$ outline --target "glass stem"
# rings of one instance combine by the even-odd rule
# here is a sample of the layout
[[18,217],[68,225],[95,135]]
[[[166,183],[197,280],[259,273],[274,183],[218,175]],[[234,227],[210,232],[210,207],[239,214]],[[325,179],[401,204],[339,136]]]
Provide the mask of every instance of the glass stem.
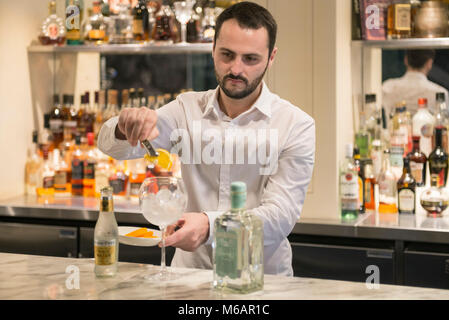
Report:
[[165,249],[165,245],[166,231],[166,227],[162,227],[161,229],[162,233],[162,240],[161,257],[161,273],[165,273],[166,271],[166,266]]
[[187,28],[187,24],[181,24],[181,41],[182,43],[186,43]]

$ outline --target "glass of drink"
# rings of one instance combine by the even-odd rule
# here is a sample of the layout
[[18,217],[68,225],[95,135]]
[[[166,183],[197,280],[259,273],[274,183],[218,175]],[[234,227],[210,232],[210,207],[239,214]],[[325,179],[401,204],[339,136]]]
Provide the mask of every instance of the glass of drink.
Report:
[[171,272],[166,268],[165,253],[165,235],[167,226],[175,223],[182,216],[187,205],[187,193],[182,179],[175,177],[166,177],[161,176],[146,178],[142,184],[139,191],[139,197],[140,207],[146,220],[160,228],[162,233],[161,263],[161,267],[158,273],[144,276],[145,280],[152,281],[164,281],[176,279],[176,275]]
[[185,44],[187,43],[186,39],[187,31],[187,24],[191,18],[192,13],[192,9],[195,4],[196,0],[187,0],[183,1],[178,1],[173,4],[176,17],[179,22],[180,22],[181,26],[181,44]]

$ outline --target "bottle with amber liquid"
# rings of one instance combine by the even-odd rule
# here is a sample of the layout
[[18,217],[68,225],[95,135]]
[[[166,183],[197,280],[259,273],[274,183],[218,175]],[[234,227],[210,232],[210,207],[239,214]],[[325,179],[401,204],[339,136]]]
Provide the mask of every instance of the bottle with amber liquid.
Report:
[[416,186],[421,187],[425,186],[426,182],[427,158],[424,153],[420,151],[420,136],[412,136],[413,144],[413,148],[412,152],[407,155],[410,163],[410,168],[412,176],[414,177],[416,182]]
[[162,5],[160,9],[156,14],[155,19],[155,24],[153,28],[152,35],[152,39],[156,41],[169,42],[167,43],[173,42],[176,38],[176,34],[174,31],[175,18],[172,9],[170,8],[168,0],[163,0]]
[[83,172],[83,197],[95,197],[95,169],[97,161],[96,153],[94,143],[94,134],[90,131],[87,135],[88,146],[85,155],[84,165]]
[[397,190],[396,177],[394,173],[391,168],[390,159],[390,151],[388,150],[384,150],[382,171],[378,178],[379,192],[379,213],[397,213]]
[[429,168],[431,179],[436,176],[437,182],[437,187],[444,187],[446,186],[448,171],[448,162],[449,156],[445,151],[442,144],[443,142],[443,130],[440,126],[435,129],[435,140],[436,146],[429,156]]
[[56,1],[49,1],[49,15],[42,24],[41,29],[39,36],[39,40],[42,45],[61,45],[64,43],[66,36],[66,31],[64,25],[64,21],[56,15]]
[[399,213],[404,213],[415,214],[416,189],[416,182],[414,178],[411,173],[410,166],[410,161],[406,156],[403,160],[404,165],[403,168],[403,173],[397,183],[398,195],[398,209]]
[[81,139],[80,135],[75,135],[75,147],[72,156],[71,167],[72,171],[71,184],[72,191],[72,195],[77,196],[83,196],[83,188],[84,166],[84,161],[85,157],[84,152],[81,147]]
[[132,9],[133,21],[132,29],[133,31],[133,37],[135,41],[143,42],[149,40],[149,13],[147,8],[146,1],[142,0],[139,0],[136,6]]
[[55,149],[53,152],[53,165],[55,173],[54,182],[54,193],[55,197],[67,197],[71,196],[71,170],[69,166],[65,160],[63,154],[62,157],[59,149]]
[[375,176],[373,165],[373,161],[370,159],[366,159],[364,165],[364,197],[365,209],[368,210],[375,210],[375,191],[374,193],[376,183],[377,183]]
[[411,6],[410,2],[406,0],[403,0],[396,3],[391,4],[388,8],[387,21],[387,35],[388,39],[394,39],[411,38],[411,27],[412,23],[411,16]]
[[126,196],[128,188],[129,176],[126,169],[126,161],[117,160],[115,168],[114,170],[109,178],[109,184],[113,189],[113,194],[117,196]]

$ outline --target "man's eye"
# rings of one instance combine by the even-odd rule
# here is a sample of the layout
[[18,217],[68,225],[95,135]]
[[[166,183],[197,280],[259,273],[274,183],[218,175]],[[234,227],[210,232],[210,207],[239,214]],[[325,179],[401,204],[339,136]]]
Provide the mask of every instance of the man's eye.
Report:
[[244,58],[244,61],[247,63],[255,63],[259,60],[256,57],[248,56]]

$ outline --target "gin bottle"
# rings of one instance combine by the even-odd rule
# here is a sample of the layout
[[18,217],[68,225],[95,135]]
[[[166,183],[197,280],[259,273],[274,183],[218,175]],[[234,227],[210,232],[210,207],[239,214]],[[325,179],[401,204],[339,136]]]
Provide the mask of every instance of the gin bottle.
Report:
[[342,220],[352,220],[357,219],[359,211],[359,187],[359,178],[357,169],[353,159],[353,145],[349,143],[346,145],[345,152],[345,159],[342,164],[340,168],[339,178],[340,194],[340,198],[341,216]]
[[114,276],[117,272],[119,243],[118,234],[118,226],[115,217],[113,207],[113,196],[112,187],[106,187],[101,190],[100,203],[100,210],[99,217],[95,226],[94,235],[94,239],[95,273],[97,277],[109,277]]
[[231,210],[218,217],[215,222],[215,229],[213,247],[214,276],[213,285],[216,290],[220,290],[238,293],[245,293],[262,290],[264,281],[263,256],[263,223],[261,219],[252,213],[245,210],[246,194],[246,185],[242,182],[233,182],[231,185]]

